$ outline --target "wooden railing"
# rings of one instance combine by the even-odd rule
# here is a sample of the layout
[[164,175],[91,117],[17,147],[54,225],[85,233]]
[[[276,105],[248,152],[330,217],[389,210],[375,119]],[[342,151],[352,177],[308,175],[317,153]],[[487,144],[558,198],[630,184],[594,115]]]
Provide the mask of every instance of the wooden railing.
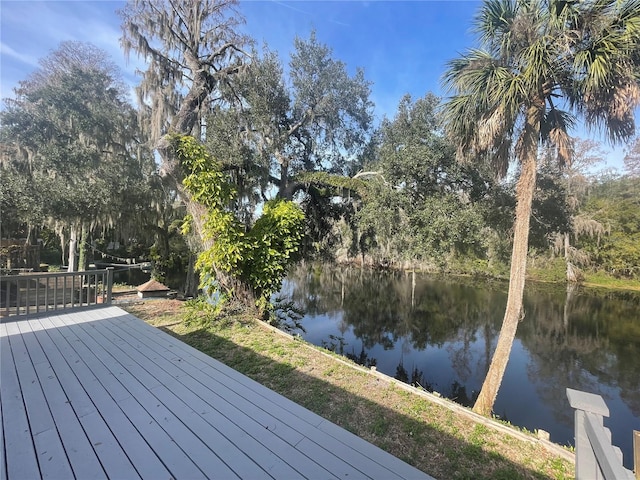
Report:
[[102,270],[96,270],[77,272],[34,273],[15,275],[4,275],[0,277],[0,316],[28,315],[53,311],[112,304],[113,267]]
[[634,480],[634,476],[631,471],[623,467],[623,456],[621,450],[611,444],[611,434],[609,429],[603,426],[603,417],[609,417],[609,409],[601,396],[567,388],[566,392],[571,407],[575,409],[575,455],[576,459],[575,476],[576,480]]

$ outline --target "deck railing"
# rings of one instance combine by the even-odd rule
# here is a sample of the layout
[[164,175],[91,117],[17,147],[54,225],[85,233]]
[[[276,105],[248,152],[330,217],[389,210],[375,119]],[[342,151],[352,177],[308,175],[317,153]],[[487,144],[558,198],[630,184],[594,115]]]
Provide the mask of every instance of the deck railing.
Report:
[[566,392],[571,407],[575,409],[575,455],[576,459],[575,476],[576,480],[634,480],[634,476],[631,471],[623,467],[623,456],[621,450],[611,444],[611,431],[603,426],[603,417],[609,417],[609,409],[601,396],[567,388]]
[[112,298],[113,274],[113,267],[102,270],[96,270],[77,272],[48,272],[11,275],[4,275],[0,277],[0,316],[28,315],[53,311],[111,304]]

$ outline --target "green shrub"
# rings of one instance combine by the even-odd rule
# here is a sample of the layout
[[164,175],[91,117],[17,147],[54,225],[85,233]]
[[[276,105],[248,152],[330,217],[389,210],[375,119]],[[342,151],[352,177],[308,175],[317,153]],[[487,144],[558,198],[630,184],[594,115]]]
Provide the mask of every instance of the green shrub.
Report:
[[[203,286],[214,292],[226,287],[226,294],[234,296],[234,288],[248,288],[257,302],[259,309],[263,312],[270,296],[278,290],[300,246],[304,230],[304,213],[295,203],[281,199],[272,200],[264,204],[262,215],[251,228],[247,228],[228,207],[235,196],[235,189],[227,181],[218,164],[200,143],[192,137],[175,135],[173,139],[177,156],[186,172],[183,183],[194,199],[208,207],[208,215],[204,225],[204,238],[211,241],[211,246],[199,255],[196,266],[202,272]],[[234,281],[230,283],[220,281],[220,271],[230,275]],[[192,219],[186,217],[183,230],[187,230]]]

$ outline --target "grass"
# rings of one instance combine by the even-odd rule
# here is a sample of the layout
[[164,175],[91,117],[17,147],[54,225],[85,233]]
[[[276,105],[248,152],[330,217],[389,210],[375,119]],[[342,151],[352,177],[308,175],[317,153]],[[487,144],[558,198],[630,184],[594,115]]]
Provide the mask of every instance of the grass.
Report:
[[636,290],[640,291],[640,280],[622,279],[613,277],[603,272],[597,272],[593,273],[586,273],[584,283],[586,286],[601,287],[625,290]]
[[124,292],[135,291],[137,287],[124,283],[115,282],[112,286],[112,291],[117,293],[118,292]]
[[559,257],[553,259],[539,258],[532,261],[530,259],[527,269],[527,277],[535,281],[557,283],[564,283],[566,280],[566,265],[564,259]]
[[471,415],[432,402],[425,396],[356,366],[345,360],[303,341],[284,336],[240,311],[209,320],[184,322],[184,307],[181,302],[168,300],[152,300],[124,306],[133,314],[162,329],[268,387],[439,479],[565,479],[574,477],[573,463],[546,448],[532,436],[524,441],[522,431],[514,436],[493,428],[473,420]]

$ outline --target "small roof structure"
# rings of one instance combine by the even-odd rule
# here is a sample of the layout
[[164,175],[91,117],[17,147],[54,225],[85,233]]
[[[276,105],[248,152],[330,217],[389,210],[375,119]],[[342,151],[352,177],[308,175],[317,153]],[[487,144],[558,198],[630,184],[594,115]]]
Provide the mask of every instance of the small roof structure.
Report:
[[156,280],[152,279],[147,282],[137,287],[138,295],[139,297],[144,298],[156,296],[164,296],[171,289]]

